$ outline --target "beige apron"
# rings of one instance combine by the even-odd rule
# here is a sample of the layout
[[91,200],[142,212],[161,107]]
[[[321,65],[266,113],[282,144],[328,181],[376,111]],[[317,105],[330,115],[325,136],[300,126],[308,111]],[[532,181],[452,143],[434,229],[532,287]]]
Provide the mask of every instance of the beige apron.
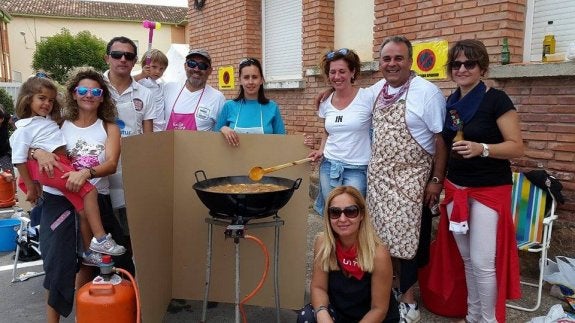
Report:
[[402,99],[382,109],[381,94],[377,98],[372,120],[373,130],[372,155],[368,168],[368,179],[367,204],[376,232],[381,239],[388,244],[392,258],[412,259],[415,255],[418,247],[424,192],[432,164],[432,157],[412,136],[406,124],[406,101]]

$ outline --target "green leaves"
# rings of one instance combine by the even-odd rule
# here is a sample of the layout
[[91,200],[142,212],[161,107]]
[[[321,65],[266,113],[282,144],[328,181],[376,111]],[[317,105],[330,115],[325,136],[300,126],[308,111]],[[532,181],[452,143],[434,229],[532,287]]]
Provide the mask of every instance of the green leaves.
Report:
[[43,70],[49,73],[54,80],[61,84],[65,82],[68,72],[72,69],[79,66],[91,66],[100,71],[106,70],[107,66],[104,59],[106,43],[101,39],[93,35],[88,31],[80,31],[76,35],[72,35],[69,30],[63,28],[60,33],[44,39],[37,44],[33,57],[32,68],[36,70]]

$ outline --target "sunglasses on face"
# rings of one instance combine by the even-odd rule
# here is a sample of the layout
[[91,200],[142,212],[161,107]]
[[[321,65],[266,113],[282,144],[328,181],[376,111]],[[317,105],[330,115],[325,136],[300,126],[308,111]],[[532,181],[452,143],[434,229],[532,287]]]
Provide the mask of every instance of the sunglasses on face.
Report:
[[99,97],[103,95],[103,89],[99,88],[89,88],[85,87],[81,86],[83,87],[76,87],[75,90],[78,95],[83,96],[87,95],[88,93],[89,91],[93,97]]
[[329,61],[333,60],[337,56],[345,56],[349,53],[349,49],[346,48],[342,48],[337,50],[328,52],[326,55],[327,60]]
[[451,69],[454,70],[459,70],[463,64],[466,70],[470,70],[475,68],[478,64],[478,61],[472,60],[468,60],[464,62],[458,61],[453,61],[451,64]]
[[198,62],[194,60],[188,60],[187,59],[186,64],[190,69],[196,68],[196,67],[200,70],[204,71],[208,69],[210,66],[209,64],[202,62]]
[[114,59],[121,59],[123,55],[126,59],[127,60],[131,61],[135,59],[137,56],[135,53],[131,52],[116,51],[112,51],[108,54]]
[[339,219],[342,213],[348,218],[351,219],[356,218],[359,214],[359,207],[355,205],[351,205],[342,209],[343,208],[335,207],[329,207],[328,210],[328,215],[330,219]]

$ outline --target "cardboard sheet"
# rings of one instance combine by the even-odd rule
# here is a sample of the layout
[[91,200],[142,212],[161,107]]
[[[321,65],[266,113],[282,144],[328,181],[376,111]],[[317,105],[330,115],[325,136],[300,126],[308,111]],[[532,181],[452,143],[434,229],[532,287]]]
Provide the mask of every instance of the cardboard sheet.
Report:
[[[242,175],[246,175],[252,166],[270,167],[307,157],[308,149],[303,144],[303,137],[299,135],[240,135],[240,147],[231,147],[223,139],[220,133],[171,131],[143,135],[122,139],[122,159],[128,218],[141,298],[143,319],[148,322],[161,322],[171,298],[199,300],[203,299],[206,265],[208,226],[204,220],[210,215],[208,209],[201,203],[192,187],[196,180],[194,173],[198,170],[204,170],[208,178]],[[268,175],[295,179],[302,178],[301,186],[294,193],[287,205],[277,213],[286,223],[280,228],[279,259],[279,284],[281,307],[294,309],[302,306],[305,288],[305,273],[309,178],[310,168],[309,163],[284,169]],[[210,300],[233,303],[235,298],[235,246],[233,240],[224,238],[224,227],[214,226],[211,277]],[[240,272],[241,299],[257,285],[264,269],[264,256],[259,246],[251,240],[240,239]],[[270,254],[270,265],[268,277],[263,288],[248,304],[271,307],[275,306],[273,284],[273,253],[274,231],[273,227],[252,229],[248,228],[246,233],[262,239]],[[253,220],[248,223],[271,221],[271,217],[259,220]]]

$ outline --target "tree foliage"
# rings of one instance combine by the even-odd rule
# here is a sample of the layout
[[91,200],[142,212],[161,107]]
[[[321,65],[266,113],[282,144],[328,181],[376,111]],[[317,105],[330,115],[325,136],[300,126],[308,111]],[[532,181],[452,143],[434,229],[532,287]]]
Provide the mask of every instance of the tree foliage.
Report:
[[49,73],[53,79],[61,84],[65,82],[68,72],[75,67],[87,65],[93,67],[97,70],[102,71],[106,70],[107,66],[104,59],[106,43],[101,39],[93,35],[88,31],[82,31],[73,36],[68,29],[63,28],[60,33],[42,40],[37,45],[33,57],[32,67],[36,70],[43,70]]
[[14,114],[14,105],[12,96],[3,88],[0,88],[0,104],[4,107],[4,111],[8,114],[10,115]]

